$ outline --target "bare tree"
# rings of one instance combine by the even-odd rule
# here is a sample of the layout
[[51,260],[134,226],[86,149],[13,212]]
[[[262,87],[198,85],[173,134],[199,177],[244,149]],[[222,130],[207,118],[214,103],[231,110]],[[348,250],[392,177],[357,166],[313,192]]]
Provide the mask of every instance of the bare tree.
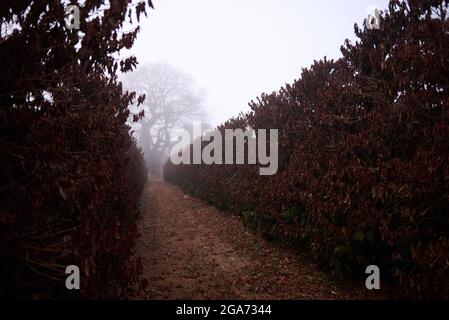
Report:
[[197,87],[192,77],[186,74],[172,66],[164,63],[157,63],[140,66],[134,73],[124,76],[123,81],[125,88],[145,95],[145,100],[143,105],[145,116],[132,127],[136,133],[138,141],[145,153],[145,157],[152,173],[160,174],[162,163],[172,144],[170,134],[171,130],[178,128],[185,127],[189,123],[196,121],[204,122],[206,118],[206,114],[202,106],[203,100],[202,90]]

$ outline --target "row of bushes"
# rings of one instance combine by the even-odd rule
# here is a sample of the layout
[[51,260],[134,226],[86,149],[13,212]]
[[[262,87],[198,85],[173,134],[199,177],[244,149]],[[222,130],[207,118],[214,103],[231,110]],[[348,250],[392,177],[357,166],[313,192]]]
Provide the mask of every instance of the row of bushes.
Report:
[[348,41],[342,48],[343,57],[336,61],[322,60],[303,70],[300,79],[276,93],[266,94],[250,105],[252,111],[230,120],[217,128],[222,132],[227,128],[279,129],[279,172],[271,177],[259,176],[257,165],[181,165],[165,164],[164,178],[217,206],[242,214],[250,225],[270,237],[281,238],[295,244],[307,244],[313,256],[337,274],[363,274],[367,265],[379,265],[383,276],[401,286],[401,294],[422,297],[449,297],[449,43],[448,0],[415,0],[405,1],[391,0],[388,11],[382,12],[381,30],[355,29],[358,40],[354,45]]
[[[137,236],[136,222],[139,214],[139,199],[146,177],[142,154],[130,134],[128,105],[135,99],[135,94],[125,93],[116,78],[116,70],[127,71],[136,63],[134,58],[119,62],[112,56],[123,48],[131,46],[137,32],[123,33],[121,27],[126,17],[131,17],[131,10],[139,16],[146,5],[132,6],[129,0],[114,1],[104,7],[104,1],[70,1],[79,6],[81,15],[81,30],[70,30],[64,26],[64,4],[59,1],[15,1],[0,8],[2,31],[0,42],[0,186],[0,296],[4,298],[124,298],[132,296],[142,287],[140,262],[134,255],[134,243]],[[80,271],[80,290],[68,291],[65,285],[67,265],[77,265]],[[96,13],[100,7],[104,9],[100,16]]]

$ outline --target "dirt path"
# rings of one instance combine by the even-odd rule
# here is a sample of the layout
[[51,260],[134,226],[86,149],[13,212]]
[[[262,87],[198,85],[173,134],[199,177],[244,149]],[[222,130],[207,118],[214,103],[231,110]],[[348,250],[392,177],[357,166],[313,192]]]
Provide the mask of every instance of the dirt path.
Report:
[[144,274],[149,283],[146,293],[146,299],[347,299],[355,296],[335,284],[326,273],[322,272],[308,258],[299,256],[289,250],[278,247],[249,232],[239,218],[210,206],[199,200],[186,195],[180,188],[162,181],[151,181],[145,191],[143,204],[144,210],[140,228],[141,236],[137,252],[144,258]]

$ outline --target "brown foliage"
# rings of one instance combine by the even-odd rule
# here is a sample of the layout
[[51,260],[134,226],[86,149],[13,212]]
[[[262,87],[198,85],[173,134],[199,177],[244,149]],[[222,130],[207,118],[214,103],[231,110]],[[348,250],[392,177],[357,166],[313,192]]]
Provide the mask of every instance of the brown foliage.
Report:
[[[136,64],[134,56],[119,62],[111,56],[122,48],[131,47],[138,30],[127,33],[120,31],[125,18],[145,12],[145,5],[131,6],[128,0],[111,1],[110,8],[102,8],[104,0],[71,1],[79,4],[81,15],[81,30],[68,30],[64,25],[64,7],[60,1],[24,1],[2,2],[0,9],[2,27],[9,26],[9,31],[1,34],[0,43],[0,155],[0,289],[0,294],[6,297],[58,298],[65,297],[99,298],[126,297],[142,286],[139,279],[140,263],[132,259],[138,213],[138,200],[143,186],[145,174],[141,154],[130,135],[126,122],[129,116],[128,105],[136,96],[132,93],[124,93],[116,78],[117,68],[126,71]],[[65,267],[72,264],[79,266],[81,273],[81,291],[73,293],[65,289]],[[101,15],[95,14],[99,9],[104,10]]]
[[336,61],[320,60],[303,71],[300,79],[276,93],[265,95],[250,104],[253,111],[227,122],[221,128],[279,128],[279,173],[271,177],[258,177],[256,167],[224,165],[175,166],[167,162],[164,177],[214,204],[243,214],[250,225],[268,235],[308,244],[313,255],[338,274],[353,273],[362,275],[369,264],[377,264],[386,278],[394,281],[403,288],[402,293],[422,297],[449,297],[449,148],[449,26],[447,18],[448,0],[421,1],[405,1],[392,0],[383,17],[380,30],[355,29],[359,42],[342,46],[343,58]]

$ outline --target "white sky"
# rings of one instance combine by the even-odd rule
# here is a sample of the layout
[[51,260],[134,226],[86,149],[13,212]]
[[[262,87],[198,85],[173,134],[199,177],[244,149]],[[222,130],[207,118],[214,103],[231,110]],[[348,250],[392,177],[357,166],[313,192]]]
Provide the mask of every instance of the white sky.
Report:
[[385,11],[389,0],[187,0],[152,0],[156,10],[149,10],[148,18],[141,20],[141,31],[131,52],[137,56],[139,63],[165,61],[192,75],[200,86],[206,90],[205,108],[209,111],[210,124],[216,125],[239,113],[248,110],[248,102],[265,92],[270,93],[299,77],[301,69],[324,57],[337,58],[341,55],[339,50],[345,39],[355,40],[353,28],[355,22],[361,26],[368,13],[368,9],[375,7]]

